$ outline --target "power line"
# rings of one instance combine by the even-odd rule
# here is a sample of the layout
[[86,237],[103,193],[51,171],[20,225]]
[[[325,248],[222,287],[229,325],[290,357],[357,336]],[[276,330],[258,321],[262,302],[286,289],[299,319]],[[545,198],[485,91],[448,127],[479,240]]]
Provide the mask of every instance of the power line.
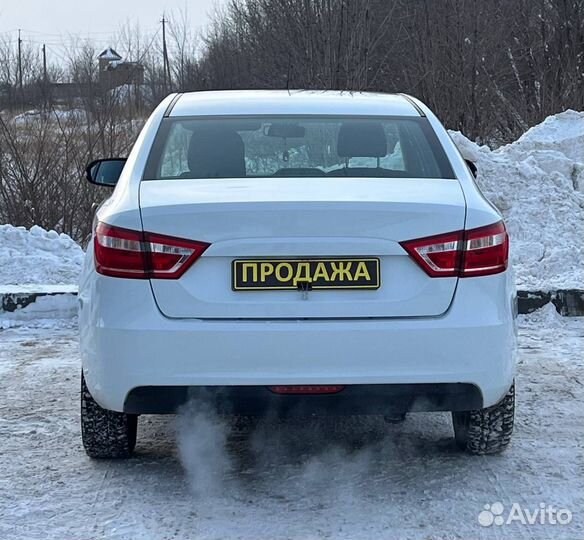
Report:
[[[113,45],[125,55],[132,55],[133,45],[129,44],[130,49],[120,47],[115,45],[115,41],[119,40],[124,41],[122,36],[115,39],[101,39],[89,38],[79,39],[75,42],[67,43],[63,40],[42,40],[36,36],[23,38],[23,33],[29,31],[24,29],[16,29],[17,35],[16,39],[4,40],[0,39],[1,44],[17,44],[17,56],[16,85],[23,95],[24,77],[23,73],[24,65],[25,51],[30,50],[27,46],[23,48],[23,44],[30,45],[38,45],[41,58],[48,66],[51,62],[49,57],[58,59],[57,64],[66,65],[71,63],[72,57],[68,52],[84,51],[108,46]],[[150,35],[144,34],[146,44],[139,47],[143,51],[135,61],[141,63],[146,56],[152,49],[153,44],[160,34],[161,29],[159,25]],[[168,57],[168,48],[165,53],[166,60],[165,74],[170,84],[170,65]],[[165,24],[169,23],[165,17]]]
[[[115,30],[113,30],[94,32],[65,32],[57,33],[45,32],[23,28],[18,29],[18,28],[0,31],[0,35],[5,34],[12,34],[20,30],[24,33],[33,34],[40,36],[47,36],[60,38],[66,35],[81,36],[100,36],[98,35],[110,36],[115,34],[125,27],[123,26]],[[151,26],[143,28],[144,31],[151,32],[157,27]],[[141,31],[142,28],[138,27]]]

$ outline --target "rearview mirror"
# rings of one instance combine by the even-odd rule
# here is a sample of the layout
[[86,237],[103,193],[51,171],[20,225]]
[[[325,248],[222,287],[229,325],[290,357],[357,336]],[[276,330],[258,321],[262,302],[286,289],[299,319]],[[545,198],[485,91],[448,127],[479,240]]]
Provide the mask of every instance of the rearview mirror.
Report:
[[86,167],[86,178],[90,183],[101,186],[114,187],[117,183],[126,162],[126,158],[110,158],[108,159],[101,159],[93,161]]
[[273,123],[265,130],[264,134],[269,137],[274,137],[287,139],[288,138],[303,138],[305,135],[305,128],[297,124],[287,123]]

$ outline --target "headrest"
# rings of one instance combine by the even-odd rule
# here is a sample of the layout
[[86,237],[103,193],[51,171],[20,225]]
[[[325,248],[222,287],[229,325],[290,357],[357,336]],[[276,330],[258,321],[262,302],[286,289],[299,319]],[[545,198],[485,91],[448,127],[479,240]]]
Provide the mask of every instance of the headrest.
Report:
[[244,153],[244,144],[239,134],[232,129],[217,127],[210,127],[194,131],[189,144],[188,157],[188,163],[192,178],[215,178],[242,177],[246,175]]
[[337,150],[337,154],[341,157],[383,157],[387,155],[387,142],[384,130],[381,124],[377,122],[365,121],[352,121],[350,122],[341,124],[338,135]]

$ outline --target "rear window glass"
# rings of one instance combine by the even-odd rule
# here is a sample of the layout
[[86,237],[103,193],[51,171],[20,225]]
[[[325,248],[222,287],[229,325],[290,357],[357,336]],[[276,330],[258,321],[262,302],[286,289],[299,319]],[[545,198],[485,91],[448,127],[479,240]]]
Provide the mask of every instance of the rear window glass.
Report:
[[267,177],[320,177],[454,178],[449,162],[427,119],[406,117],[305,117],[297,116],[275,117],[258,116],[254,117],[184,117],[164,119],[154,142],[144,176],[145,180],[174,179]]

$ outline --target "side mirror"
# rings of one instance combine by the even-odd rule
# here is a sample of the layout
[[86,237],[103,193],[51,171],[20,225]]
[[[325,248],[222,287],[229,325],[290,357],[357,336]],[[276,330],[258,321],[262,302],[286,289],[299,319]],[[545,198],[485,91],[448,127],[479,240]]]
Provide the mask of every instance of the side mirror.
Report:
[[114,187],[117,183],[126,162],[126,158],[111,158],[109,159],[101,159],[93,161],[86,167],[86,178],[90,183],[101,186]]
[[478,170],[476,164],[472,161],[468,159],[465,159],[465,161],[470,170],[474,177],[475,179],[477,176],[477,174]]

